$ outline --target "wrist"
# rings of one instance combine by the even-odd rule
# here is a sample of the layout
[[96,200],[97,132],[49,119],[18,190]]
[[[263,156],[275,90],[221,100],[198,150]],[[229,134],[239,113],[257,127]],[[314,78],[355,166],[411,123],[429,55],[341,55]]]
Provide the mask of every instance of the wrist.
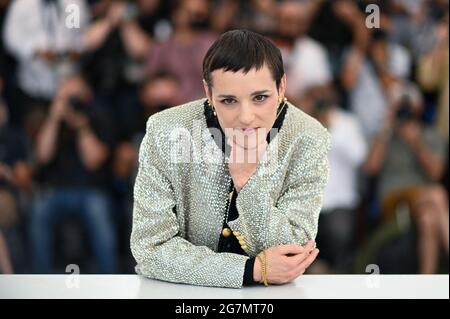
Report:
[[60,116],[56,114],[50,114],[48,117],[47,122],[49,125],[56,126],[61,122],[61,116]]
[[419,138],[415,140],[414,141],[414,142],[410,144],[413,150],[416,154],[420,154],[421,153],[423,149],[423,145],[421,139]]
[[261,263],[259,259],[260,258],[256,258],[255,260],[253,274],[253,280],[258,283],[262,281],[262,274],[261,267]]
[[266,253],[265,251],[261,251],[263,252],[257,255],[257,259],[259,259],[261,263],[261,278],[262,278],[261,282],[266,286],[270,285],[269,284],[267,278],[267,258]]
[[388,124],[382,130],[378,136],[379,140],[383,142],[385,142],[389,141],[392,135],[393,131],[392,125]]
[[79,136],[81,136],[86,135],[90,133],[90,129],[88,125],[86,124],[79,126],[76,130]]

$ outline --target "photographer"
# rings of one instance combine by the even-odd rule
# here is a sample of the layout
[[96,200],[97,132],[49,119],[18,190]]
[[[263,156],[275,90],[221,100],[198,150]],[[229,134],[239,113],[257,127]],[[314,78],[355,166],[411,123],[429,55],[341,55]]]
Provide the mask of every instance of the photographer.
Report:
[[106,95],[117,95],[119,91],[136,85],[144,75],[144,67],[142,66],[150,52],[153,43],[152,32],[152,27],[159,18],[159,3],[154,1],[146,7],[145,2],[101,0],[92,7],[93,17],[93,22],[86,30],[84,34],[84,41],[87,50],[83,65],[83,70],[96,92]]
[[37,195],[33,205],[31,220],[31,243],[36,272],[41,273],[51,272],[53,224],[64,217],[71,215],[81,219],[88,233],[93,252],[98,262],[98,271],[102,273],[115,273],[116,244],[110,206],[110,200],[107,195],[105,189],[108,184],[108,172],[107,167],[112,141],[112,126],[107,116],[98,105],[93,104],[91,91],[80,77],[73,77],[63,83],[50,109],[48,116],[40,130],[38,135],[35,153],[38,166],[38,177],[42,184],[44,190]]
[[319,217],[319,228],[317,238],[317,244],[321,248],[320,261],[325,262],[324,266],[328,266],[325,272],[338,273],[351,273],[353,260],[355,255],[357,222],[357,209],[361,199],[359,192],[358,178],[360,167],[366,159],[368,148],[359,122],[353,113],[343,110],[338,103],[337,94],[333,86],[317,86],[306,90],[301,101],[302,109],[310,115],[317,119],[331,133],[331,148],[328,154],[328,159],[330,168],[329,179],[325,189],[322,207]]
[[383,117],[389,104],[389,97],[392,83],[404,79],[408,78],[411,66],[411,57],[408,51],[402,46],[390,41],[388,32],[382,24],[380,29],[373,29],[370,41],[366,49],[353,45],[344,53],[343,64],[340,75],[340,81],[342,86],[348,94],[348,99],[350,110],[355,113],[362,126],[367,141],[371,142],[374,136],[379,132],[381,124],[385,121]]
[[[29,112],[34,113],[38,111],[45,112],[56,91],[59,82],[76,71],[80,54],[83,49],[82,38],[84,28],[87,24],[89,14],[84,0],[20,0],[11,2],[7,15],[4,28],[3,39],[5,46],[18,61],[17,78],[18,82],[20,103],[14,106],[11,121],[16,125],[23,125],[29,121]],[[71,14],[78,16],[79,25],[68,26],[69,21],[76,21],[75,17],[71,20]],[[72,14],[70,8],[78,8]],[[29,135],[32,128],[27,128]]]
[[202,68],[202,61],[210,45],[214,42],[216,35],[209,30],[210,16],[210,9],[211,4],[205,0],[179,0],[171,2],[170,16],[173,29],[171,36],[165,40],[155,44],[147,61],[147,70],[149,77],[162,72],[171,73],[179,80],[180,88],[177,93],[178,103],[183,103],[190,100],[201,98],[203,95],[203,89],[201,81],[196,80],[202,78],[201,70]]
[[286,68],[287,81],[291,84],[287,88],[287,97],[294,101],[301,99],[303,94],[309,89],[316,86],[324,86],[330,84],[332,79],[331,68],[325,47],[320,43],[308,35],[312,13],[310,4],[288,1],[277,4],[277,26],[274,37],[275,43],[281,48]]
[[435,273],[437,270],[440,244],[442,244],[448,256],[449,242],[449,220],[447,195],[443,187],[438,184],[443,175],[445,166],[446,146],[445,142],[436,131],[423,125],[421,119],[423,108],[422,96],[416,86],[397,83],[397,96],[388,111],[387,119],[382,130],[375,138],[365,166],[365,171],[371,176],[378,175],[379,193],[381,197],[382,212],[385,218],[392,217],[400,203],[406,203],[417,226],[418,236],[418,246],[419,268],[420,273]]
[[92,88],[96,93],[96,99],[108,106],[109,111],[120,130],[125,131],[139,119],[138,87],[146,72],[145,64],[153,43],[152,27],[159,19],[159,1],[145,1],[97,0],[92,6],[93,21],[84,34],[84,39],[87,51],[83,57],[82,72]]
[[[29,159],[26,148],[26,140],[22,131],[10,125],[8,110],[2,96],[3,90],[3,83],[0,77],[0,274],[11,273],[14,271],[23,271],[24,261],[22,257],[24,252],[22,238],[22,213],[26,212],[28,203],[27,199],[30,192],[32,181],[31,169],[28,162]],[[8,246],[15,247],[9,252]]]

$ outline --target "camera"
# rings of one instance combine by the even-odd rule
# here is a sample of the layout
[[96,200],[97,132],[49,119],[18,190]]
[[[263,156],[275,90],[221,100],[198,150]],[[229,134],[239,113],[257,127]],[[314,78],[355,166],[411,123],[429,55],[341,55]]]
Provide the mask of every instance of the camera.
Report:
[[412,109],[411,102],[409,97],[405,95],[406,96],[403,96],[401,100],[396,114],[396,118],[400,121],[407,121],[415,118],[415,114],[413,113],[411,109]]
[[139,13],[139,9],[137,5],[134,1],[126,1],[125,4],[125,10],[123,18],[124,21],[130,21],[136,19]]
[[73,95],[69,97],[69,104],[72,109],[77,112],[86,114],[87,112],[87,106],[85,102],[78,96],[77,95]]

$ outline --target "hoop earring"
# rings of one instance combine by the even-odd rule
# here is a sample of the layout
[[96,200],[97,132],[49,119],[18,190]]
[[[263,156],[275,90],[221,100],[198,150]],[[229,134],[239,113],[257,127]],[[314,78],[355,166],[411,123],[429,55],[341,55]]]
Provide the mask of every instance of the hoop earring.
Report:
[[277,120],[282,111],[285,107],[287,104],[287,99],[285,96],[283,99],[279,99],[279,102],[278,111],[276,115],[276,118]]
[[279,106],[281,106],[282,101],[284,105],[286,102],[287,104],[287,98],[285,97],[283,98],[281,100],[281,97],[278,101]]
[[207,103],[211,108],[213,112],[214,116],[216,116],[217,118],[217,114],[214,107],[209,101],[209,100],[208,98]]

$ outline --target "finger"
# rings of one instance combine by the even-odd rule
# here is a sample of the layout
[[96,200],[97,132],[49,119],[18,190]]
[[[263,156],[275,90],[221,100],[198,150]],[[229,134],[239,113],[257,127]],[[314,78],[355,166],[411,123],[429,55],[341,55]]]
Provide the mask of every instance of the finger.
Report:
[[231,146],[235,146],[233,145],[236,144],[236,134],[232,131],[226,133],[228,133],[227,139],[227,143]]
[[315,248],[316,242],[313,240],[309,240],[304,247],[306,251],[307,250],[309,252],[310,252]]
[[256,142],[258,149],[263,149],[267,148],[268,144],[267,140],[265,139],[263,140],[256,137],[254,138],[256,138]]
[[308,257],[299,265],[299,269],[304,269],[306,270],[314,261],[318,255],[319,253],[319,249],[314,249]]
[[300,245],[291,244],[289,245],[282,245],[278,246],[279,252],[284,255],[289,255],[287,254],[295,255],[303,253],[306,250]]
[[300,266],[303,264],[303,266],[304,266],[308,259],[315,250],[319,251],[316,249],[311,252],[306,250],[305,249],[304,253],[289,257],[290,259],[295,265]]
[[228,137],[227,142],[227,143],[230,147],[230,163],[231,163],[235,162],[233,161],[234,157],[234,146],[230,137],[229,139]]
[[308,258],[295,269],[293,277],[290,278],[290,282],[294,280],[301,275],[303,275],[309,266],[310,266],[317,256],[320,250],[316,249],[308,256]]
[[236,136],[237,135],[233,134],[228,137],[227,142],[233,149],[237,147],[238,145],[236,144],[237,140],[236,141]]
[[230,161],[231,163],[235,163],[237,162],[238,150],[238,146],[235,142],[235,138],[234,135],[228,138],[227,142],[231,149],[230,150]]
[[308,250],[304,250],[302,253],[290,256],[288,256],[289,260],[295,265],[297,266],[301,264],[304,261],[310,256],[310,252]]
[[290,245],[285,245],[279,246],[283,248],[282,254],[289,255],[295,255],[303,253],[305,251],[310,252],[314,248],[315,242],[314,240],[309,240],[304,246],[292,244]]
[[314,240],[311,240],[307,241],[305,245],[302,246],[304,251],[309,253],[314,249],[315,245],[315,241]]
[[302,247],[304,248],[304,252],[300,254],[292,256],[291,258],[295,257],[295,259],[293,259],[294,263],[298,265],[304,261],[310,254],[314,249],[315,247],[315,242],[314,240],[310,240]]

